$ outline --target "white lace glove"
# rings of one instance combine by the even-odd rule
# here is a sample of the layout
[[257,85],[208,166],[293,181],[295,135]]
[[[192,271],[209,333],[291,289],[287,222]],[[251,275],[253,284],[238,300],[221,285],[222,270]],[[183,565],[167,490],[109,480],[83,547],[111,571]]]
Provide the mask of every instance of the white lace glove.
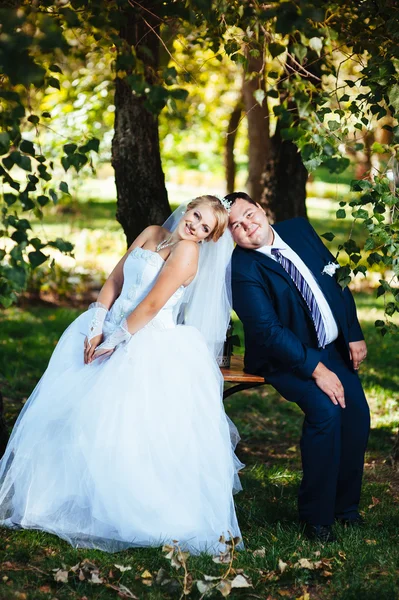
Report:
[[88,311],[90,313],[91,319],[88,330],[87,337],[89,347],[91,347],[90,343],[93,338],[103,333],[103,325],[107,315],[108,311],[106,306],[99,302],[95,302],[90,305]]
[[95,355],[98,353],[104,354],[100,351],[112,351],[118,346],[126,344],[132,337],[127,328],[127,322],[125,318],[120,324],[105,340],[105,341],[96,348]]

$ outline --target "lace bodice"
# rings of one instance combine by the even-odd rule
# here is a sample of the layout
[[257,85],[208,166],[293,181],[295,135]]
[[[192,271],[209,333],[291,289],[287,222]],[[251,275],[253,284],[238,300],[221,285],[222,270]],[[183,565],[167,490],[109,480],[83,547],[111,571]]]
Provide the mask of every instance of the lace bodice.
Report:
[[[165,262],[160,255],[155,252],[146,249],[138,248],[134,248],[125,261],[123,271],[124,277],[124,281],[121,293],[111,308],[104,324],[104,334],[111,333],[120,322],[129,315],[140,302],[144,299],[155,283],[157,277]],[[155,327],[158,329],[168,329],[176,326],[176,315],[185,290],[182,285],[171,297],[156,316],[146,327]]]

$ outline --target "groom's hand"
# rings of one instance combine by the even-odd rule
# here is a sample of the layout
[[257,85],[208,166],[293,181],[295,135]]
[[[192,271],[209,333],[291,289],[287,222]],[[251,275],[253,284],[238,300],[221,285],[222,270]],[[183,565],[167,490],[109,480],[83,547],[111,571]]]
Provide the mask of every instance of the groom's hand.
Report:
[[361,340],[362,341],[350,342],[349,344],[350,358],[352,361],[354,370],[358,370],[361,363],[367,356],[367,347],[365,341]]
[[330,399],[335,405],[339,405],[343,408],[345,408],[345,403],[344,390],[342,384],[336,374],[327,368],[323,363],[319,362],[314,371],[312,376],[316,384]]

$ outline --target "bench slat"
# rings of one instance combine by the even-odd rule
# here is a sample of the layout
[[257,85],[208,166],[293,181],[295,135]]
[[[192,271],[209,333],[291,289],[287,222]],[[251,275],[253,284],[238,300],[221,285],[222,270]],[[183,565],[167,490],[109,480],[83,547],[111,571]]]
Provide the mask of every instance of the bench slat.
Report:
[[220,368],[223,375],[225,382],[240,383],[264,383],[264,378],[260,376],[245,373],[243,370],[244,365],[242,356],[233,356],[231,359],[231,364],[230,368]]

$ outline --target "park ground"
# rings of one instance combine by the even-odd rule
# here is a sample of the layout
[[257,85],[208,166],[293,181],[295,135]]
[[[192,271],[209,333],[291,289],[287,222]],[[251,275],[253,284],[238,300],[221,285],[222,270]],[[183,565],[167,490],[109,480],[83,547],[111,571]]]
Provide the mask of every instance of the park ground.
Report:
[[[399,338],[381,337],[373,323],[383,315],[383,303],[372,290],[373,277],[370,285],[357,281],[355,297],[361,323],[368,343],[369,355],[360,372],[372,414],[372,428],[366,460],[361,510],[366,522],[362,529],[347,529],[336,525],[337,543],[323,545],[306,541],[297,520],[296,495],[300,477],[299,442],[302,418],[299,409],[286,401],[268,386],[234,395],[226,401],[226,410],[242,434],[237,456],[247,465],[242,474],[243,492],[236,496],[236,507],[246,549],[233,555],[226,563],[216,562],[209,556],[189,557],[182,567],[159,549],[139,549],[111,555],[96,551],[76,550],[54,536],[40,532],[0,530],[0,600],[78,600],[124,598],[154,599],[183,597],[184,584],[189,598],[200,598],[209,586],[208,597],[221,597],[228,594],[238,598],[322,600],[399,600],[399,474],[391,465],[389,458],[399,422]],[[85,298],[72,301],[71,294],[77,280],[69,281],[75,263],[65,261],[63,274],[52,273],[58,278],[55,286],[43,280],[50,275],[44,273],[40,284],[45,300],[26,298],[19,306],[0,312],[0,385],[4,397],[7,423],[11,426],[40,376],[62,331],[84,308]],[[48,235],[62,235],[75,242],[78,271],[83,274],[79,285],[84,286],[87,273],[102,268],[105,272],[124,248],[124,241],[114,217],[115,204],[109,197],[79,197],[67,208],[48,216],[46,228]],[[342,238],[351,225],[338,222],[334,217],[337,203],[348,190],[343,184],[324,184],[314,181],[309,188],[308,215],[319,234],[332,231]],[[170,194],[176,204],[191,190],[180,186]]]

